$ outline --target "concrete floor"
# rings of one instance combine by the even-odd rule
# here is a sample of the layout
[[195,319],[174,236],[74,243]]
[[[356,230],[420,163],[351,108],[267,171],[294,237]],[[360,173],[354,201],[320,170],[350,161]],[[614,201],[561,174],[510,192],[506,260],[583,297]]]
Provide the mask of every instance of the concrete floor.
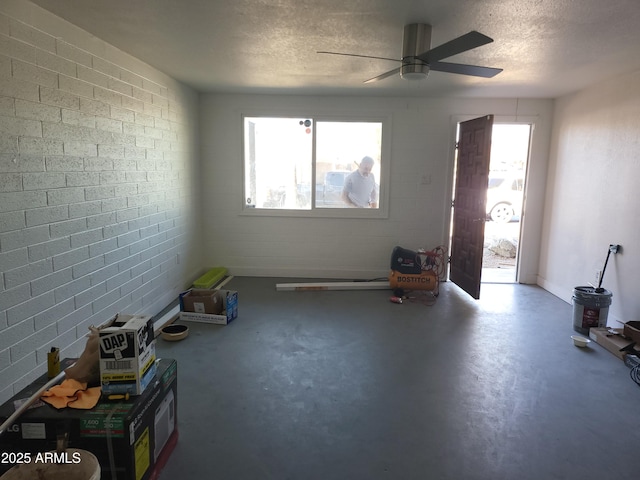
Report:
[[418,303],[391,304],[386,290],[352,291],[276,292],[275,283],[297,281],[292,279],[234,278],[225,288],[239,290],[239,318],[227,327],[190,323],[190,336],[178,343],[158,341],[157,355],[178,359],[178,404],[179,442],[159,479],[347,479],[351,480],[470,479],[637,479],[640,391],[622,361],[596,344],[583,350],[572,345],[572,306],[537,287],[513,284],[483,284],[480,301],[473,300],[451,283],[443,284],[437,302],[431,307]]

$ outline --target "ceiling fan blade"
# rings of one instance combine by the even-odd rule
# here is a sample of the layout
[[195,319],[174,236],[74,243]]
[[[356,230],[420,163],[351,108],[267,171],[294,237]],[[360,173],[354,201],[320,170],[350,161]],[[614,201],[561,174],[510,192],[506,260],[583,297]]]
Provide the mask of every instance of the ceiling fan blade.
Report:
[[401,69],[401,67],[397,68],[389,71],[377,76],[365,81],[364,83],[372,83],[389,77],[399,73]]
[[487,78],[491,78],[503,71],[503,69],[497,68],[452,63],[444,62],[433,62],[429,65],[430,71],[437,71],[458,74],[482,77]]
[[419,55],[416,58],[430,64],[437,61],[466,51],[492,42],[494,41],[489,37],[476,31],[471,31],[471,32],[456,38]]
[[324,51],[317,51],[318,54],[324,54],[337,55],[355,57],[363,58],[376,59],[393,61],[398,62],[402,62],[402,60],[398,59],[389,58],[383,57],[371,56],[355,54],[345,53],[334,52]]

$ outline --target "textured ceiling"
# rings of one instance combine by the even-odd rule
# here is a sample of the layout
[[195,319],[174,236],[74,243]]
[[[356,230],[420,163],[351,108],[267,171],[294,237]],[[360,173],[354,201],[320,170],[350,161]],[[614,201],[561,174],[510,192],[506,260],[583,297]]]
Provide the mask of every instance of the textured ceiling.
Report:
[[[36,4],[201,92],[231,92],[419,96],[524,97],[554,98],[618,74],[640,69],[640,2],[635,0],[260,0],[31,0]],[[398,66],[392,61],[320,55],[316,51],[325,50],[395,58],[401,58],[403,26],[409,23],[427,23],[433,26],[431,46],[436,46],[472,30],[477,30],[493,38],[493,43],[450,58],[445,61],[503,68],[503,72],[491,80],[432,71],[425,80],[411,81],[394,76],[376,83],[363,85],[363,81]]]

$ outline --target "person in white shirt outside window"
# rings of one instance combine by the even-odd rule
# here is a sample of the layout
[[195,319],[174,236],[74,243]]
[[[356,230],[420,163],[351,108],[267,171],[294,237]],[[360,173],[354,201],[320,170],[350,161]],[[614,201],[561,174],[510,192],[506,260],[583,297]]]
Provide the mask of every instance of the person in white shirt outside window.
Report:
[[351,207],[362,208],[377,208],[377,202],[378,200],[374,173],[370,172],[375,162],[371,157],[365,156],[361,161],[357,169],[346,177],[341,197],[345,203]]

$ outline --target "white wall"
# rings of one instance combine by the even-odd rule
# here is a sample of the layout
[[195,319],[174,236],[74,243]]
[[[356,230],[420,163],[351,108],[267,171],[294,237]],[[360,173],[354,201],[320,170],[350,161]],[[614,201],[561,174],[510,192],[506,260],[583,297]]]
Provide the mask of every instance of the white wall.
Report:
[[197,191],[193,171],[197,164],[197,94],[157,71],[24,0],[4,0],[0,6],[0,403],[46,371],[46,353],[53,345],[61,348],[63,357],[79,355],[85,344],[89,324],[100,325],[117,312],[156,314],[188,286],[202,267],[194,259],[196,241],[194,195]]
[[620,326],[617,321],[637,320],[640,316],[640,298],[637,293],[640,276],[640,254],[638,247],[640,236],[640,152],[640,72],[635,72],[558,99],[555,108],[540,266],[539,284],[570,303],[574,287],[595,283],[595,271],[602,270],[609,244],[622,244],[622,252],[610,258],[602,286],[614,293],[609,314],[609,326]]
[[[497,121],[535,122],[529,174],[529,197],[523,222],[522,254],[520,280],[531,284],[537,280],[537,269],[552,108],[551,100],[479,99],[433,99],[265,96],[208,94],[201,96],[201,127],[203,174],[203,194],[206,216],[203,220],[204,236],[204,257],[208,266],[224,266],[237,275],[333,278],[374,278],[388,275],[390,254],[395,244],[412,249],[423,247],[429,249],[448,242],[456,121],[493,113]],[[275,114],[315,115],[320,114],[365,115],[374,113],[392,116],[390,213],[387,219],[345,219],[242,216],[242,190],[241,114]],[[420,185],[422,175],[429,175],[430,185]]]

